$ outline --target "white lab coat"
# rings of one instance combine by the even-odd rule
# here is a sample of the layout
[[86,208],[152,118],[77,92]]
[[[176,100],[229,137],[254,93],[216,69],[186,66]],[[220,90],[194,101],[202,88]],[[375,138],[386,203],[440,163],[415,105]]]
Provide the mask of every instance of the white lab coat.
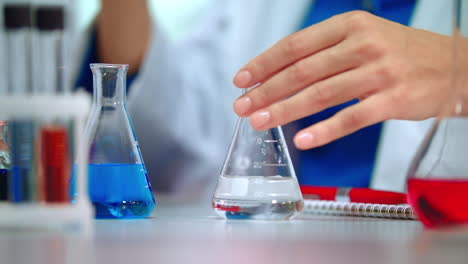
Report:
[[[191,195],[204,190],[209,196],[213,190],[229,145],[237,117],[232,112],[232,103],[242,92],[232,85],[232,77],[242,65],[283,37],[297,30],[307,10],[311,0],[280,1],[262,0],[227,0],[225,1],[213,1],[213,7],[203,22],[195,26],[193,32],[177,42],[170,42],[159,28],[155,27],[152,42],[138,78],[129,96],[129,108],[148,171],[155,189],[168,189],[179,194]],[[404,186],[404,177],[409,164],[431,121],[416,122],[402,121],[387,121],[384,126],[372,183],[373,187],[392,190],[402,190]],[[419,0],[411,25],[444,34],[450,34],[451,26],[451,1],[429,0]]]

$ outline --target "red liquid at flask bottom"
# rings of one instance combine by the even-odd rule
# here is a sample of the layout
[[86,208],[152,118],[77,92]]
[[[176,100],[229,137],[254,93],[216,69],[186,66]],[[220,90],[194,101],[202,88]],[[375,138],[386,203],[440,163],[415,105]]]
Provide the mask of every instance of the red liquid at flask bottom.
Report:
[[468,224],[468,180],[449,179],[426,179],[410,178],[408,181],[408,201],[415,210],[420,221],[428,228],[433,228],[458,225],[463,224]]

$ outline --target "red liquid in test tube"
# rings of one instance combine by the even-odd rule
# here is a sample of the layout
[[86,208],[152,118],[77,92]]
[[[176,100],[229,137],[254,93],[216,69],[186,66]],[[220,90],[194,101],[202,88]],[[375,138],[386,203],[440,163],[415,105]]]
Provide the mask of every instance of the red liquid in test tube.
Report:
[[43,194],[46,202],[69,202],[69,180],[71,171],[70,170],[69,157],[68,136],[66,127],[59,125],[50,125],[42,128],[41,131],[41,164],[43,171]]

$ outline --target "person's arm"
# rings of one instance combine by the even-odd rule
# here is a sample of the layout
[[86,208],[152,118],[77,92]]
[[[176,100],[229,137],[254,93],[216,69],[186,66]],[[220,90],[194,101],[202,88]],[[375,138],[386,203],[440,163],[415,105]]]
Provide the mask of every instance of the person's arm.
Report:
[[456,48],[455,60],[456,66],[455,83],[460,90],[460,97],[458,102],[458,106],[454,109],[455,113],[464,116],[468,117],[468,78],[465,76],[468,71],[468,38],[459,35],[455,38],[457,39]]
[[129,73],[135,73],[139,68],[145,55],[151,36],[151,27],[152,25],[147,0],[101,0],[101,8],[96,20],[97,44],[99,59],[105,63],[129,64]]

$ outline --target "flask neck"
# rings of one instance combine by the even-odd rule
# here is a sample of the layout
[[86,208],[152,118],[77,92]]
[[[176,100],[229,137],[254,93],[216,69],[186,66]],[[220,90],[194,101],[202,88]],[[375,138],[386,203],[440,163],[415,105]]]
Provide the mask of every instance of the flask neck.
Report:
[[105,106],[106,105],[120,105],[124,106],[126,102],[126,75],[128,67],[127,65],[115,64],[91,64],[91,69],[93,73],[93,91],[94,95],[93,103],[96,104]]

